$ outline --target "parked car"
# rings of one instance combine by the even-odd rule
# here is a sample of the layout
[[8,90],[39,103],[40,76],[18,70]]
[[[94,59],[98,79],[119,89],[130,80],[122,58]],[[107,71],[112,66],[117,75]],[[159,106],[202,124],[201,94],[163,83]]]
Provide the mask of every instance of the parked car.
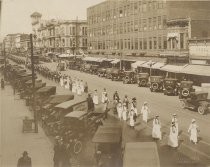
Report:
[[107,79],[111,79],[112,77],[112,68],[107,68],[106,71],[106,77]]
[[91,66],[90,70],[91,74],[98,74],[98,71],[99,65],[91,65]]
[[112,78],[111,76],[112,81],[122,81],[123,77],[123,72],[119,69],[112,69],[111,74]]
[[106,75],[106,68],[99,68],[98,71],[98,76],[101,77],[105,77]]
[[124,75],[123,79],[123,83],[126,84],[132,84],[136,83],[136,76],[135,72],[131,71],[124,71],[123,74]]
[[150,76],[150,88],[151,92],[159,92],[157,91],[161,92],[163,89],[163,77],[161,76]]
[[210,99],[206,99],[208,98],[208,92],[200,91],[196,92],[192,92],[188,98],[180,99],[180,102],[181,108],[186,109],[184,108],[194,109],[192,110],[197,110],[198,113],[202,115],[203,115],[208,111],[210,111]]
[[189,97],[191,92],[195,92],[195,89],[193,89],[193,81],[181,81],[180,86],[179,93],[179,97],[180,99],[187,98]]
[[164,81],[164,87],[163,89],[164,95],[173,95],[177,96],[178,95],[178,91],[179,87],[178,84],[178,80],[173,78],[165,78]]
[[137,82],[139,87],[146,87],[148,85],[149,75],[148,73],[141,73],[137,74]]

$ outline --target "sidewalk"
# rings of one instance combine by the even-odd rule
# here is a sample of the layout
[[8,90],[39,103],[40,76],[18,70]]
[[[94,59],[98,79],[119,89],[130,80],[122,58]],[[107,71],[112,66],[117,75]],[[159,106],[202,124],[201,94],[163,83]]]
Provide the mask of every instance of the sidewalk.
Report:
[[32,167],[53,167],[53,145],[43,131],[41,127],[39,127],[39,133],[22,133],[22,125],[23,125],[22,121],[26,115],[30,118],[33,118],[33,115],[28,109],[25,105],[25,101],[20,100],[18,96],[14,96],[12,88],[8,84],[4,90],[0,90],[1,98],[0,102],[1,104],[1,138],[2,142],[1,151],[2,156],[1,159],[2,163],[0,166],[5,167],[12,167],[17,165],[17,161],[20,156],[22,156],[23,151],[27,151],[32,159]]

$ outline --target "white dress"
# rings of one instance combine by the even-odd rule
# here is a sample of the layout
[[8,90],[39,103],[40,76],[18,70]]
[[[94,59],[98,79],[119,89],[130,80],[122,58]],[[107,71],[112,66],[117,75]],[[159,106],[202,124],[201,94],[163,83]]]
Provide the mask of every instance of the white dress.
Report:
[[175,148],[176,147],[178,147],[178,132],[176,127],[175,126],[171,126],[173,127],[170,127],[170,133],[168,139],[168,145]]
[[198,126],[195,124],[191,124],[188,130],[188,131],[190,134],[190,141],[195,142],[193,143],[197,143],[198,131]]
[[130,113],[130,126],[133,127],[134,127],[135,123],[134,118],[134,112],[132,110]]
[[75,93],[77,92],[76,85],[74,81],[72,84],[72,92]]
[[60,79],[60,86],[63,87],[64,83],[62,76]]
[[84,93],[84,84],[85,83],[81,82],[80,83],[81,92]]
[[141,114],[143,115],[143,121],[147,123],[148,119],[149,110],[147,106],[143,106],[141,110]]
[[160,131],[161,127],[160,122],[158,119],[154,119],[153,122],[152,137],[155,138],[162,140],[160,139],[162,139],[161,130]]
[[77,89],[77,95],[81,95],[82,94],[80,86],[78,86]]
[[124,121],[128,120],[127,119],[127,110],[126,106],[123,106],[122,111],[122,116]]
[[121,121],[122,117],[122,109],[123,111],[122,104],[120,102],[117,106],[117,109],[118,117]]
[[103,104],[105,100],[105,94],[108,92],[102,92],[101,101]]
[[96,105],[100,104],[99,103],[99,99],[97,94],[94,94],[93,97],[93,103]]

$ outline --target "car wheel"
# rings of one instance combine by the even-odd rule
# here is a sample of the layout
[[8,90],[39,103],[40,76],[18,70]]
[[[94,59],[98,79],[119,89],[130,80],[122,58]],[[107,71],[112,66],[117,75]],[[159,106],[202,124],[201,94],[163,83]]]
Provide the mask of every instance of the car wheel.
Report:
[[186,107],[186,103],[184,101],[180,101],[180,107],[183,109],[187,108]]
[[181,94],[183,94],[181,95],[185,97],[189,96],[190,93],[188,89],[184,89],[185,90],[182,90]]
[[206,107],[204,105],[200,105],[202,106],[199,106],[197,110],[199,114],[204,115],[206,111]]

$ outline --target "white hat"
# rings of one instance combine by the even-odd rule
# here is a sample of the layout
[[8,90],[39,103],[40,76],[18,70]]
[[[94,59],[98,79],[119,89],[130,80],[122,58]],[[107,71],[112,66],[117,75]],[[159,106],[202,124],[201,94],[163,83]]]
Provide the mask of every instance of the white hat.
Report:
[[144,105],[148,104],[145,100]]
[[197,121],[194,119],[193,118],[191,122],[192,122],[192,123]]
[[178,114],[174,113],[173,116],[176,116]]

